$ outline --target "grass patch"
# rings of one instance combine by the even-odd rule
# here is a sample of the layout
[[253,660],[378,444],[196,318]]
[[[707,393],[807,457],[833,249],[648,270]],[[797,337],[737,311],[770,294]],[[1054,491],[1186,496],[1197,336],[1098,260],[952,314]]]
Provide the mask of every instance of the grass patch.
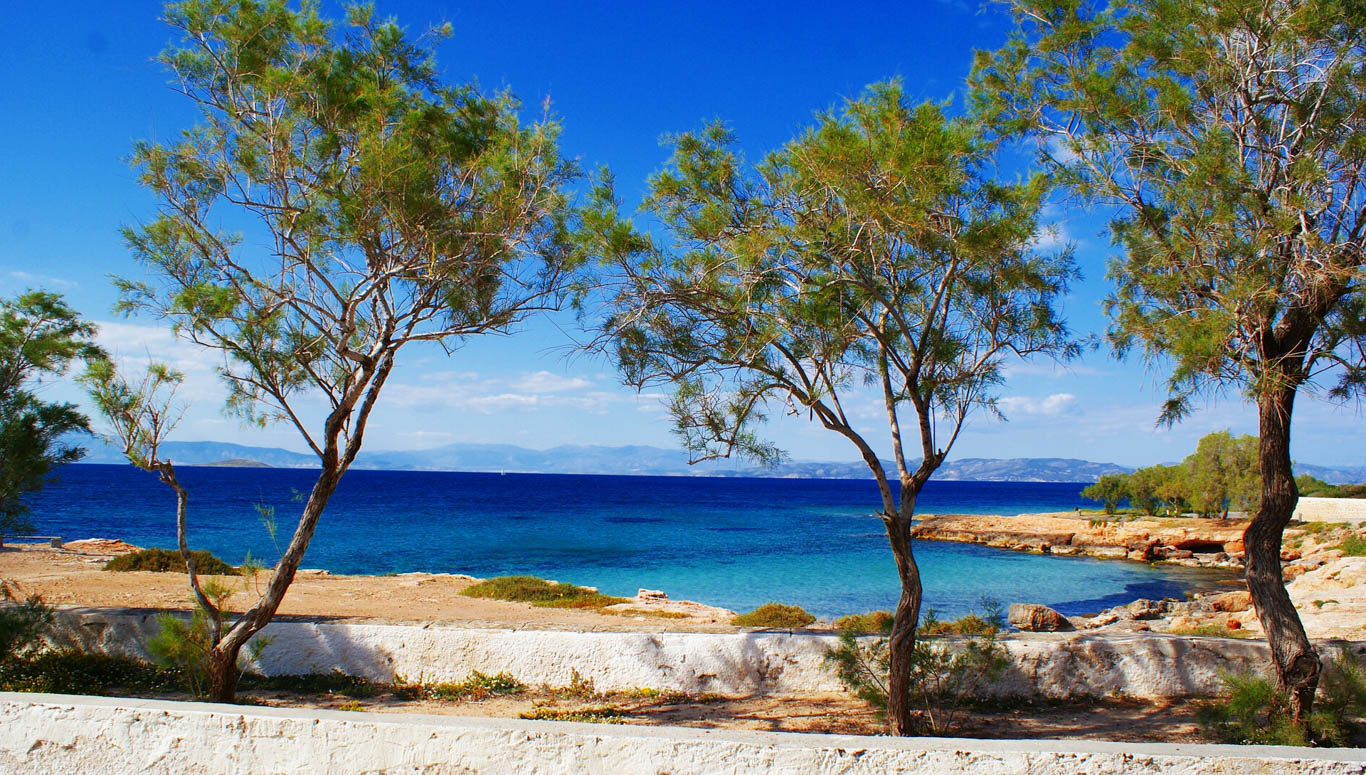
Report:
[[1343,552],[1344,556],[1353,556],[1355,557],[1366,556],[1366,537],[1355,535],[1350,535],[1335,547]]
[[620,693],[626,698],[633,700],[643,700],[661,704],[713,704],[725,701],[728,698],[723,695],[708,692],[693,694],[683,691],[668,689],[664,690],[645,687],[640,687]]
[[1255,638],[1255,634],[1249,631],[1241,629],[1229,629],[1226,625],[1214,624],[1209,624],[1192,627],[1177,627],[1164,631],[1169,634],[1188,636],[1213,637],[1242,639]]
[[622,723],[623,710],[614,706],[607,705],[572,709],[567,709],[544,707],[538,707],[528,712],[521,713],[519,718],[537,720],[564,721],[594,723]]
[[[120,555],[113,558],[104,565],[104,570],[116,571],[186,572],[185,564],[179,552],[154,547]],[[239,569],[204,550],[191,551],[196,573],[208,575],[240,575]]]
[[777,603],[767,603],[747,613],[736,616],[731,621],[731,625],[745,627],[798,628],[812,624],[816,617],[799,606],[786,605]]
[[835,628],[840,631],[846,631],[858,634],[889,634],[895,617],[891,612],[883,610],[877,610],[859,614],[853,614],[842,617],[835,621]]
[[529,603],[538,607],[600,610],[606,606],[628,602],[626,598],[603,595],[594,590],[570,584],[556,583],[530,576],[504,576],[478,582],[463,590],[461,594],[472,597]]
[[641,609],[624,609],[611,611],[603,610],[601,613],[612,615],[625,616],[640,616],[667,619],[688,619],[692,617],[689,614],[681,612],[671,611],[656,611]]

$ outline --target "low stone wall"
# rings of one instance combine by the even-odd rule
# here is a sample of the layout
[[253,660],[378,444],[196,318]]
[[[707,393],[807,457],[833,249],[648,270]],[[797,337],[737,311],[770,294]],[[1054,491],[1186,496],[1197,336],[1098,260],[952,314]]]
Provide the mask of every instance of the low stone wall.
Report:
[[1366,772],[1366,752],[1358,750],[1054,741],[863,737],[708,730],[265,708],[174,702],[0,693],[0,773],[138,773],[142,775],[232,773],[308,775],[393,772],[437,774],[478,772],[562,775],[566,773],[771,773],[856,775],[887,772],[1058,775],[1065,773],[1181,773],[1359,775]]
[[[265,632],[274,639],[255,668],[267,674],[327,673],[335,670],[384,682],[401,678],[423,682],[459,681],[473,672],[507,672],[528,684],[568,685],[576,672],[602,690],[646,688],[739,695],[767,693],[801,694],[842,691],[842,687],[822,661],[836,639],[832,635],[779,632],[689,633],[594,632],[463,628],[451,626],[285,621],[271,624]],[[1011,666],[993,691],[1006,696],[1090,697],[1117,696],[1156,699],[1214,695],[1221,689],[1220,671],[1261,671],[1270,656],[1264,642],[1152,634],[1038,633],[1016,635],[1003,642],[1013,657]],[[143,645],[157,630],[154,613],[101,609],[63,609],[58,614],[52,645],[144,657]],[[1327,657],[1345,646],[1323,643],[1319,646]]]
[[1366,522],[1366,499],[1307,497],[1300,497],[1293,516],[1294,520],[1344,523],[1357,523]]

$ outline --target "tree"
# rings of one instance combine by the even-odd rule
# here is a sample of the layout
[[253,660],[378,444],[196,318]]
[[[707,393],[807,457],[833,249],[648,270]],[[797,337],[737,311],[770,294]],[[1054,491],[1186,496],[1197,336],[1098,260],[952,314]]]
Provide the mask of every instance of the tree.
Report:
[[89,432],[88,419],[71,404],[42,401],[33,391],[36,381],[45,375],[60,375],[76,360],[95,361],[103,355],[94,343],[95,327],[77,315],[58,295],[32,290],[12,300],[0,300],[0,548],[7,535],[30,535],[36,531],[29,519],[28,496],[42,489],[51,479],[53,469],[82,457],[85,451],[67,441],[73,433]]
[[[908,700],[922,589],[910,535],[917,496],[951,449],[967,417],[976,410],[992,411],[1004,359],[1040,354],[1066,356],[1075,351],[1054,308],[1073,273],[1069,251],[1047,256],[1032,249],[1045,180],[1003,185],[984,178],[993,152],[970,122],[946,119],[939,106],[907,106],[898,83],[877,85],[750,169],[734,147],[732,135],[720,125],[675,137],[671,167],[653,178],[644,208],[667,228],[669,243],[638,234],[614,216],[591,224],[623,279],[613,288],[604,340],[614,351],[625,381],[639,389],[658,383],[670,385],[676,432],[695,461],[737,454],[770,461],[782,454],[755,431],[770,406],[809,417],[853,444],[877,481],[884,523],[902,587],[890,637],[889,720],[894,734],[909,734],[915,726]],[[864,417],[871,408],[892,451],[894,470],[880,462]],[[907,422],[915,439],[909,456],[902,430]],[[599,190],[604,211],[611,212],[610,191]]]
[[[417,342],[435,342],[449,350],[471,335],[506,332],[532,312],[557,306],[568,274],[578,260],[565,188],[578,174],[556,151],[557,125],[550,119],[524,127],[511,95],[484,96],[472,86],[444,86],[439,80],[428,43],[411,41],[394,21],[378,22],[365,7],[351,9],[345,34],[307,5],[300,11],[260,0],[190,0],[168,6],[167,21],[183,35],[180,44],[162,56],[180,88],[201,110],[201,121],[171,145],[139,143],[132,156],[142,181],[161,202],[155,219],[125,231],[126,242],[151,279],[119,281],[122,309],[166,318],[181,335],[223,356],[222,375],[230,391],[226,409],[253,423],[281,422],[296,429],[321,466],[290,539],[260,598],[215,640],[210,659],[210,697],[229,702],[235,696],[237,654],[247,641],[268,624],[283,599],[333,492],[361,449],[365,430],[402,347]],[[240,225],[242,234],[220,230],[224,222]],[[321,423],[308,420],[318,405],[324,410]]]
[[1218,514],[1227,519],[1229,509],[1247,510],[1256,503],[1256,438],[1249,436],[1233,437],[1229,431],[1220,431],[1203,436],[1198,442],[1197,450],[1185,460],[1192,504],[1202,515]]
[[1081,491],[1081,496],[1088,499],[1102,502],[1108,515],[1114,514],[1120,501],[1130,497],[1129,489],[1128,476],[1124,474],[1108,474],[1100,476],[1098,480]]
[[1172,364],[1165,421],[1182,417],[1195,393],[1235,386],[1258,408],[1261,503],[1245,534],[1248,586],[1272,650],[1277,676],[1299,721],[1310,711],[1321,666],[1283,584],[1280,559],[1281,536],[1298,500],[1289,448],[1294,401],[1299,391],[1324,375],[1340,378],[1329,392],[1340,399],[1360,395],[1366,380],[1362,237],[1366,236],[1366,67],[1366,6],[1337,0],[1278,2],[1255,0],[1117,0],[1104,7],[1057,0],[1014,0],[1018,31],[1000,52],[979,54],[973,78],[979,113],[1005,132],[1031,133],[1040,139],[1041,156],[1065,185],[1115,210],[1111,233],[1124,253],[1112,262],[1112,340],[1121,350],[1137,347]]

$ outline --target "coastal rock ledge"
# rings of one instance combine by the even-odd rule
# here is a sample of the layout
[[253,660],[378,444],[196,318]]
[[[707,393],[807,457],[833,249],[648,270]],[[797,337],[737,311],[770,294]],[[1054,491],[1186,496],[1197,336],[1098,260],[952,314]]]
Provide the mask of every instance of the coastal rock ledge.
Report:
[[1055,610],[1046,606],[1037,604],[1017,603],[1009,605],[1008,614],[1009,624],[1022,631],[1037,632],[1046,632],[1065,631],[1074,629],[1073,625],[1061,614]]

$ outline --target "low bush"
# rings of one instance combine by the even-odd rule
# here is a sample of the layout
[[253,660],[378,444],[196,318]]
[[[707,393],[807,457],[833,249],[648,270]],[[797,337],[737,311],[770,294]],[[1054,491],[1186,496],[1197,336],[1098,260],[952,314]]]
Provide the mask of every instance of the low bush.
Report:
[[1226,625],[1218,624],[1207,624],[1190,627],[1177,627],[1169,628],[1165,632],[1172,634],[1190,636],[1244,639],[1258,637],[1255,633],[1242,629],[1229,629]]
[[[911,656],[911,686],[909,699],[918,733],[940,735],[952,732],[961,721],[962,714],[971,702],[981,699],[987,686],[1002,675],[1009,663],[1008,654],[998,641],[1004,627],[999,604],[984,599],[985,613],[972,613],[951,622],[940,622],[929,612],[919,628],[920,635]],[[856,696],[872,705],[881,717],[887,709],[890,659],[889,637],[861,638],[857,629],[843,629],[837,646],[826,653],[826,663],[833,667],[841,682]],[[942,635],[967,635],[952,643],[936,642]]]
[[[51,626],[53,619],[53,609],[43,603],[39,596],[31,596],[21,603],[0,607],[0,664],[25,654],[38,646],[43,636]],[[3,595],[0,599],[7,601],[13,600],[8,586],[0,586]]]
[[1321,680],[1315,708],[1303,724],[1297,724],[1293,718],[1288,700],[1276,687],[1273,681],[1258,675],[1224,674],[1225,694],[1219,699],[1202,704],[1197,710],[1197,718],[1208,735],[1219,742],[1270,745],[1321,745],[1340,747],[1351,745],[1362,730],[1362,722],[1366,717],[1366,669],[1356,658],[1344,652],[1333,661]]
[[621,718],[623,714],[622,709],[612,706],[600,706],[570,709],[553,708],[541,706],[520,714],[520,718],[536,720],[567,721],[593,723],[623,723]]
[[134,658],[70,651],[47,651],[0,664],[0,690],[68,694],[107,695],[122,692],[136,695],[140,694],[169,692],[180,688],[183,678],[177,673]]
[[883,610],[879,610],[858,614],[852,614],[836,619],[835,628],[842,632],[846,631],[864,635],[883,634],[889,634],[891,629],[894,618],[891,612]]
[[513,696],[525,693],[527,689],[526,685],[504,671],[492,676],[474,671],[465,680],[455,683],[440,683],[427,686],[425,693],[429,699],[462,700],[483,700],[497,696]]
[[364,678],[349,675],[335,669],[330,673],[294,674],[270,676],[248,673],[243,675],[239,684],[242,689],[270,690],[322,695],[330,694],[362,699],[377,696],[385,686],[373,683]]
[[767,603],[747,613],[736,616],[730,621],[733,626],[768,628],[797,628],[804,627],[815,622],[816,617],[798,606],[775,603]]
[[473,584],[461,592],[467,596],[529,603],[538,607],[588,609],[600,609],[610,605],[627,602],[625,598],[603,595],[594,590],[570,584],[552,582],[532,576],[506,576],[489,579]]
[[[118,571],[186,572],[185,564],[179,551],[154,547],[116,556],[105,564],[104,571]],[[239,570],[207,551],[197,550],[191,552],[195,567],[196,573],[207,575],[239,575]]]

